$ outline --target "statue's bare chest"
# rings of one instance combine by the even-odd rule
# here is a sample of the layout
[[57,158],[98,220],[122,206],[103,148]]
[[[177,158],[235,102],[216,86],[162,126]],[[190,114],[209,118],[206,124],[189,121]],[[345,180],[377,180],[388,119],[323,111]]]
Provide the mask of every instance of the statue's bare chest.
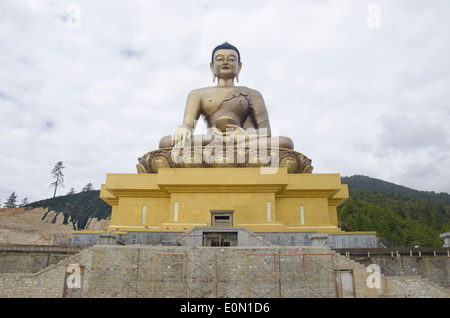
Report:
[[[203,92],[202,97],[202,113],[206,116],[216,111],[221,105],[225,99],[230,98],[234,96],[229,94],[236,88],[221,88],[219,89],[207,89]],[[237,99],[238,98],[241,105],[242,111],[248,108],[248,102],[244,96],[239,96],[238,97],[239,93],[235,93]]]

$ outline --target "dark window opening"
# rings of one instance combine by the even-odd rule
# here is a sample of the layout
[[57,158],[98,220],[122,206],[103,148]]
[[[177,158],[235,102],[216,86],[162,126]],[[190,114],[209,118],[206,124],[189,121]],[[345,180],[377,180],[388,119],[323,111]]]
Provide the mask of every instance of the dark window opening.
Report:
[[211,244],[211,246],[217,247],[224,246],[230,246],[230,242],[220,241],[212,241]]

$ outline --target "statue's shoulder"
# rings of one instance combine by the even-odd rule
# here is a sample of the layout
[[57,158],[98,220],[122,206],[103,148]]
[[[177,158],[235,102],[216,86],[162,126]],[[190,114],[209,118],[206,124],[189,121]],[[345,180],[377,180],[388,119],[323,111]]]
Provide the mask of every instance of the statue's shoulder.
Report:
[[202,100],[206,93],[206,88],[198,88],[190,91],[188,95],[188,100],[193,101]]
[[[214,94],[218,90],[217,86],[208,86],[210,87],[206,87],[194,89],[189,93],[190,98],[191,97],[195,97],[200,98],[210,96],[210,94]],[[261,98],[262,96],[260,92],[254,89],[244,86],[235,86],[230,92],[230,94],[238,94],[240,93],[244,95],[248,95],[250,97],[256,97]]]
[[256,97],[261,98],[262,96],[262,95],[258,90],[254,89],[245,86],[241,86],[237,88],[239,88],[243,91],[242,92],[247,94],[251,97]]
[[194,89],[190,91],[189,95],[194,96],[201,96],[214,90],[216,88],[212,86],[210,87],[206,87]]

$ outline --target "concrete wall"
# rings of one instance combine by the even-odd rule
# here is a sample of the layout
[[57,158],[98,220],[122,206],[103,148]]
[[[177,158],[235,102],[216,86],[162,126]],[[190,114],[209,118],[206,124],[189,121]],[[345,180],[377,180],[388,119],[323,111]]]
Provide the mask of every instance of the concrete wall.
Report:
[[62,297],[65,281],[65,272],[66,268],[63,260],[56,265],[53,265],[42,270],[36,273],[30,274],[16,273],[0,274],[0,297],[3,298],[9,297],[16,298],[58,298]]
[[366,266],[373,264],[379,265],[382,274],[388,277],[396,277],[405,276],[407,277],[418,276],[440,285],[446,288],[450,288],[450,248],[438,248],[414,248],[410,249],[406,248],[394,249],[396,248],[360,249],[336,249],[339,253]]
[[[327,246],[331,248],[373,248],[377,247],[376,234],[346,234],[343,231],[343,234],[332,234],[328,235]],[[294,232],[288,233],[277,232],[273,233],[257,233],[264,237],[264,239],[274,245],[287,246],[311,246],[310,236],[315,233],[307,232]]]
[[0,246],[0,273],[36,273],[45,268],[51,265],[57,264],[60,261],[65,259],[71,253],[77,253],[82,249],[72,246],[63,247],[55,246]]
[[[98,245],[69,256],[67,259],[33,274],[0,274],[0,297],[191,297],[229,297],[234,298],[249,297],[253,298],[266,297],[339,297],[344,295],[341,280],[345,277],[350,278],[351,291],[346,290],[345,295],[356,297],[450,297],[449,291],[418,276],[388,277],[380,274],[380,288],[369,288],[368,279],[373,273],[365,266],[349,258],[334,252],[327,248],[303,247],[235,247],[230,248],[157,246],[104,246]],[[75,272],[83,288],[68,288],[67,278]],[[80,271],[67,270],[68,264],[76,264]]]
[[[203,240],[197,236],[202,235],[201,231],[194,231],[198,228],[194,228],[192,231],[182,232],[157,232],[135,231],[130,231],[126,234],[119,234],[120,239],[123,244],[135,244],[164,245],[175,244],[178,239],[186,235],[186,239],[181,242],[182,245],[193,246],[201,246],[201,244],[189,243]],[[262,239],[268,243],[273,245],[286,246],[311,246],[311,242],[309,238],[314,233],[310,232],[263,232],[254,234],[240,240],[240,246],[257,246],[261,245],[259,241]],[[328,236],[327,246],[331,248],[377,248],[376,234],[344,234],[332,234]],[[71,244],[76,245],[94,245],[99,243],[99,238],[97,233],[74,232],[72,236]],[[216,231],[211,227],[201,227],[202,231],[211,232]]]

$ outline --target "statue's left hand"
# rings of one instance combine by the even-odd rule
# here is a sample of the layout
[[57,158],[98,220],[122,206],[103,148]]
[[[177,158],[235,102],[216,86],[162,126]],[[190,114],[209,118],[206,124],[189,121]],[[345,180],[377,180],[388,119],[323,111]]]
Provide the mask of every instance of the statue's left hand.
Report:
[[179,145],[183,146],[186,142],[190,140],[192,135],[192,129],[186,125],[185,126],[184,124],[179,127],[176,130],[172,136],[172,145]]

